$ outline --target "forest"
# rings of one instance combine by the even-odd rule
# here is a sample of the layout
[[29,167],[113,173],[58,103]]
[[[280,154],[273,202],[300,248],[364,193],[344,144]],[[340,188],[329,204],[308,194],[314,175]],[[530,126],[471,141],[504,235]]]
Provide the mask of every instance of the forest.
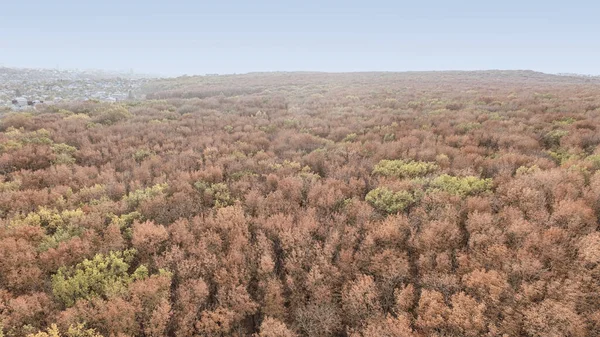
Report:
[[261,73],[215,76],[191,76],[152,81],[145,86],[146,99],[116,103],[90,101],[68,102],[40,107],[37,111],[6,113],[0,120],[0,337],[139,337],[234,336],[279,337],[566,336],[577,337],[600,336],[600,79],[551,75],[527,71],[481,71],[475,72],[341,73]]

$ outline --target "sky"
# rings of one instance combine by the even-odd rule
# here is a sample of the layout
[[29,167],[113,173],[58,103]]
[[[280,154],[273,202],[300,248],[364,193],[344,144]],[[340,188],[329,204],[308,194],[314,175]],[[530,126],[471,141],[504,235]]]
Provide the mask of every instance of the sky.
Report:
[[326,71],[331,72],[510,69],[527,69],[552,73],[572,73],[600,75],[600,5],[596,0],[444,1],[439,0],[389,1],[370,0],[360,1],[330,1],[324,0],[280,1],[124,0],[3,0],[0,12],[0,66],[15,67],[122,70],[170,76],[214,73],[225,74],[270,71]]

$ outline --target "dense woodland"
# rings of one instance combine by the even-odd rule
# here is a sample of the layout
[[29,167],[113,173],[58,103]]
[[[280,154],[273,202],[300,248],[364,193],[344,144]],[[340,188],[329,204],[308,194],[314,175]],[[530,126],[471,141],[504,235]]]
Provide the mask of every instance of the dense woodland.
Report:
[[181,78],[152,82],[147,88],[147,100],[117,104],[81,102],[39,108],[36,112],[6,114],[0,124],[0,336],[58,337],[165,336],[254,336],[258,337],[327,336],[370,337],[385,336],[600,336],[600,80],[525,72],[478,72],[326,74],[284,73]]

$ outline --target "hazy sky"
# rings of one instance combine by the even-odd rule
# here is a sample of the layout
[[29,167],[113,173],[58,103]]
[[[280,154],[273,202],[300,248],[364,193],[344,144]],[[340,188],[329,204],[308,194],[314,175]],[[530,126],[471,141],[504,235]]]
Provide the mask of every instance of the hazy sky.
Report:
[[285,1],[224,1],[82,0],[72,1],[50,0],[2,0],[0,11],[0,66],[128,70],[167,75],[217,73],[239,73],[257,71],[299,70],[328,71],[370,71],[509,69],[529,69],[553,73],[568,72],[600,75],[600,4],[593,0],[532,1],[528,0],[431,1],[351,1]]

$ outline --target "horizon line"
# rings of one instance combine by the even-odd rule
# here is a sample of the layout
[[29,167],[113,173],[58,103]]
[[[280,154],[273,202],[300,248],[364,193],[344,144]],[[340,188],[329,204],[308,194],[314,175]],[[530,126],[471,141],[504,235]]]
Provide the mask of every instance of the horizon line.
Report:
[[586,77],[600,77],[600,74],[565,72],[550,72],[521,68],[495,68],[473,69],[440,69],[418,70],[369,70],[347,71],[302,70],[278,70],[256,71],[238,72],[216,73],[201,73],[165,74],[135,71],[133,68],[127,69],[85,68],[38,67],[20,66],[13,66],[0,64],[0,68],[19,70],[29,70],[48,71],[55,70],[61,72],[99,72],[141,76],[157,78],[172,78],[202,76],[229,76],[259,74],[292,73],[338,74],[383,73],[439,73],[462,72],[466,73],[502,71],[515,72],[530,72],[548,75]]

